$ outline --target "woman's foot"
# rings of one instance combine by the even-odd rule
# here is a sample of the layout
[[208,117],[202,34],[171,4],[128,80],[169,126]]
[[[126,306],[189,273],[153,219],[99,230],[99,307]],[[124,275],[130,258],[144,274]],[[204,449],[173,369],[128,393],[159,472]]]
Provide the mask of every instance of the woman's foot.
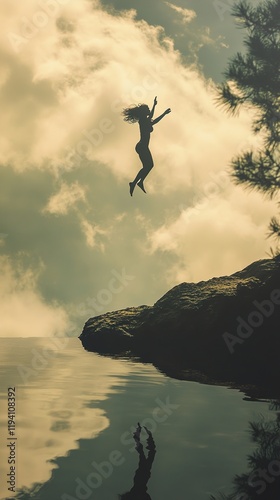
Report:
[[142,190],[145,194],[146,192],[144,186],[143,181],[140,180],[137,184]]
[[133,195],[134,187],[135,189],[135,184],[133,182],[129,182],[130,192],[131,197]]

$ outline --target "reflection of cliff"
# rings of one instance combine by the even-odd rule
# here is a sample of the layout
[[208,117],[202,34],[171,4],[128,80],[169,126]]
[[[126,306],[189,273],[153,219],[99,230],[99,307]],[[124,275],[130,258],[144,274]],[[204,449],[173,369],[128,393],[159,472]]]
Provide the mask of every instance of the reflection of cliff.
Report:
[[[274,421],[266,421],[262,419],[258,422],[250,422],[250,429],[251,438],[256,445],[256,449],[254,453],[248,456],[248,463],[249,471],[243,474],[235,476],[233,480],[233,492],[227,495],[221,494],[217,496],[211,496],[211,500],[278,500],[280,497],[280,413],[278,413]],[[279,402],[275,405],[279,410]]]
[[85,349],[109,355],[121,355],[126,352],[144,361],[149,361],[169,376],[184,378],[184,371],[201,372],[213,380],[233,381],[242,384],[264,385],[271,390],[279,390],[278,383],[280,376],[279,352],[280,340],[279,330],[280,312],[280,257],[255,262],[233,275],[220,277],[197,283],[183,283],[170,290],[152,306],[132,307],[91,318],[86,322],[80,338]]

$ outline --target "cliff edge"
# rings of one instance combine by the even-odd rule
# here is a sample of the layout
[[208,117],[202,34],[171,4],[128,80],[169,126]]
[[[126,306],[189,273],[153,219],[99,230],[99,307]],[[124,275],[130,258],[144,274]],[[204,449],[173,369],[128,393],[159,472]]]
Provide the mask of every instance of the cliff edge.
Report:
[[229,276],[215,277],[209,280],[196,283],[183,283],[174,287],[169,291],[152,306],[142,305],[104,314],[91,318],[86,322],[80,339],[85,349],[106,355],[135,357],[142,361],[151,362],[168,375],[202,380],[206,379],[230,383],[258,385],[280,391],[280,256],[272,259],[261,260],[251,264],[244,269]]

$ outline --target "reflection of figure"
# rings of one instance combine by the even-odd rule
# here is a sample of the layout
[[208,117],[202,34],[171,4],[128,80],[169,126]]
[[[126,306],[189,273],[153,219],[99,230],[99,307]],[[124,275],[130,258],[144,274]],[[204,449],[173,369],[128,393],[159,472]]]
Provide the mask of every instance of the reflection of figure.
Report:
[[151,498],[147,491],[147,484],[150,478],[151,474],[151,470],[154,459],[156,453],[156,449],[154,440],[151,432],[144,426],[148,436],[146,449],[148,450],[147,458],[143,450],[143,446],[140,440],[141,427],[139,423],[133,435],[136,445],[135,447],[139,455],[139,462],[138,467],[135,473],[134,480],[134,484],[130,491],[119,496],[119,500],[151,500]]
[[149,108],[145,103],[131,108],[127,108],[123,110],[124,120],[130,123],[139,123],[140,131],[140,140],[136,145],[135,149],[139,156],[143,166],[135,178],[134,181],[129,183],[131,197],[132,195],[136,184],[146,193],[143,182],[150,171],[153,167],[153,159],[149,148],[150,134],[153,130],[153,126],[157,123],[167,114],[171,112],[170,107],[161,115],[154,120],[152,120],[154,113],[155,107],[157,104],[157,98],[155,97],[153,106],[151,110]]

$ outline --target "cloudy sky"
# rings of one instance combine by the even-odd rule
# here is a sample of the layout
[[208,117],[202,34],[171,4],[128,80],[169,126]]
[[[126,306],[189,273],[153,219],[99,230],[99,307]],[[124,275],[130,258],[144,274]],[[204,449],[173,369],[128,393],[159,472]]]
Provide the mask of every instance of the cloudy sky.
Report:
[[[234,185],[227,174],[231,158],[249,146],[258,147],[261,140],[251,134],[252,111],[246,109],[236,117],[230,116],[215,104],[215,86],[220,82],[229,57],[242,48],[242,33],[235,25],[230,12],[233,1],[180,0],[175,3],[161,0],[28,0],[19,3],[15,0],[1,0],[1,63],[0,82],[1,121],[0,154],[1,186],[0,265],[0,337],[78,335],[88,317],[114,309],[141,304],[152,304],[171,287],[183,281],[197,281],[237,271],[255,260],[266,257],[272,242],[266,239],[268,222],[274,211],[274,204],[260,195]],[[146,180],[147,195],[137,188],[133,197],[129,196],[128,183],[141,167],[134,148],[139,136],[138,124],[130,125],[122,121],[121,110],[130,104],[144,102],[151,106],[158,95],[157,115],[169,107],[173,110],[154,129],[150,144],[156,166]]]

